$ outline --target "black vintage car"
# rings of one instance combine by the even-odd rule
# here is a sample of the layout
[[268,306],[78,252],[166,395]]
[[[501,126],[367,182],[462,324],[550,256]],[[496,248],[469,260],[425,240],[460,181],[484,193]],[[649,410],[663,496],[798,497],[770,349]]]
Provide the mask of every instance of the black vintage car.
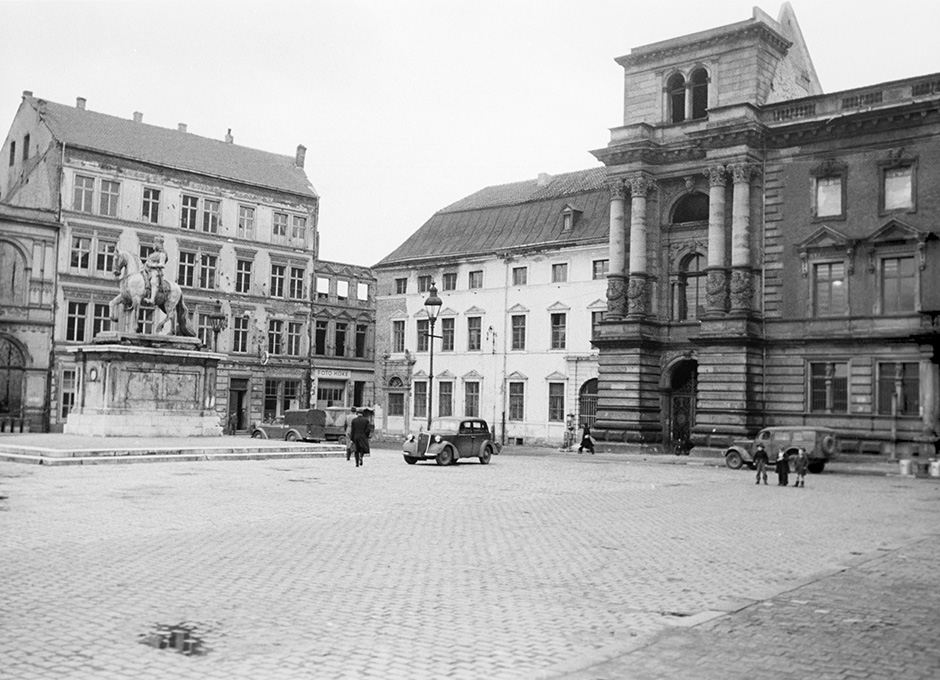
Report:
[[254,423],[251,434],[252,438],[276,439],[283,439],[289,441],[296,441],[301,440],[318,442],[326,440],[325,427],[326,415],[324,411],[319,409],[287,410],[283,416],[278,417],[272,422]]
[[429,432],[422,430],[407,437],[403,445],[404,459],[406,463],[413,464],[420,460],[433,460],[439,465],[451,465],[461,458],[478,458],[481,464],[489,464],[492,455],[500,453],[501,445],[494,440],[485,420],[478,418],[440,418],[432,422]]

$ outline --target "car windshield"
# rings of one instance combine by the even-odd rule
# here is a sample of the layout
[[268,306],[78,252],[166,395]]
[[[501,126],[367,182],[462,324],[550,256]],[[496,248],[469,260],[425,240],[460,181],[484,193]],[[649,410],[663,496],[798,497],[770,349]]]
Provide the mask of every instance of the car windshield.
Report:
[[448,420],[442,419],[432,421],[430,430],[433,432],[440,432],[457,433],[460,421],[456,420]]

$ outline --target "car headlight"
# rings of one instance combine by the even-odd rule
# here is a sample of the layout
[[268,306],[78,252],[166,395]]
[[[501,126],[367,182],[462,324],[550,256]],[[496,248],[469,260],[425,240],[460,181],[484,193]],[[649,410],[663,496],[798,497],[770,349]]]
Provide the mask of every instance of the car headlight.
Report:
[[416,439],[415,438],[414,434],[408,434],[410,435],[406,438],[406,442],[412,442]]
[[434,442],[436,443],[440,443],[442,440],[443,439],[439,436],[441,435],[434,435]]

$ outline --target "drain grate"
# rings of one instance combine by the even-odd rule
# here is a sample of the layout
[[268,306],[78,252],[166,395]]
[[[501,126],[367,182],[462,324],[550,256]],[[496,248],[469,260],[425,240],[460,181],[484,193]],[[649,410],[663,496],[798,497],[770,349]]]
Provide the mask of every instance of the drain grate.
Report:
[[197,624],[185,623],[170,625],[161,624],[156,626],[154,630],[149,633],[141,634],[139,642],[158,649],[166,649],[180,653],[187,656],[202,656],[211,650],[206,646]]

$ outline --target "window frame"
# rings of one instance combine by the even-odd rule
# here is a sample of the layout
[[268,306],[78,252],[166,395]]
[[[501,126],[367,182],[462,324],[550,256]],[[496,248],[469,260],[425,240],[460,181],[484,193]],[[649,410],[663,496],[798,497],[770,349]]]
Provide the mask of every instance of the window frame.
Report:
[[456,290],[457,282],[457,272],[447,272],[442,275],[442,291],[451,291]]
[[517,286],[523,286],[527,285],[527,278],[528,266],[520,266],[518,267],[513,267],[512,272],[512,285]]
[[[919,272],[917,262],[918,258],[914,252],[906,251],[885,252],[877,255],[877,267],[878,285],[877,289],[878,297],[879,315],[888,316],[911,315],[919,310]],[[910,279],[912,288],[911,293],[911,306],[907,308],[900,308],[888,309],[886,294],[886,284],[889,279],[886,275],[885,264],[888,260],[909,261],[911,265],[910,277],[894,276],[889,280],[900,281]],[[901,297],[900,284],[897,297]]]
[[441,324],[440,328],[441,334],[441,352],[453,352],[455,348],[456,324],[456,317],[442,317],[440,320]]
[[[525,420],[525,399],[526,385],[525,381],[509,381],[507,391],[508,397],[507,420],[514,422],[520,422]],[[513,393],[517,389],[519,393]]]
[[553,263],[551,266],[551,283],[568,283],[568,263]]
[[483,275],[484,273],[482,269],[468,271],[468,289],[472,290],[477,289],[483,289]]
[[154,224],[159,224],[161,195],[161,190],[154,187],[150,187],[144,186],[142,193],[142,199],[141,212],[142,220]]
[[548,381],[548,402],[547,404],[548,412],[547,422],[565,422],[565,387],[566,383],[557,381]]
[[[512,314],[510,317],[510,351],[526,351],[527,337],[526,339],[527,331],[527,314]],[[517,320],[522,321],[517,326]]]
[[[813,360],[807,361],[807,413],[848,414],[852,396],[851,385],[851,362],[845,359],[835,360]],[[844,375],[840,376],[838,367],[843,367]],[[822,402],[819,406],[820,396]]]
[[550,312],[550,350],[563,350],[567,349],[567,312]]
[[464,417],[480,417],[481,395],[482,391],[481,386],[481,382],[477,380],[469,380],[464,382]]
[[[94,214],[95,177],[76,173],[73,178],[73,192],[72,211],[90,214]],[[90,187],[85,183],[90,181]]]
[[[889,215],[915,213],[917,209],[917,164],[915,159],[904,159],[880,164],[878,169],[879,177],[879,214],[883,216]],[[887,200],[888,196],[887,185],[888,174],[899,169],[908,169],[910,173],[910,205],[887,208]]]
[[[811,185],[811,218],[813,222],[828,221],[840,221],[846,219],[847,203],[847,190],[848,168],[844,162],[829,159],[810,171]],[[824,180],[834,180],[839,179],[839,213],[820,214],[820,182]]]
[[[811,283],[812,287],[811,294],[812,314],[813,318],[824,318],[843,317],[849,314],[849,267],[843,259],[832,258],[834,259],[820,259],[811,262]],[[820,282],[828,282],[829,296],[829,311],[823,312],[820,307]],[[830,277],[822,281],[819,276],[821,267],[832,268],[836,266],[842,267],[841,279]],[[841,281],[843,291],[840,309],[835,309],[832,303],[834,287],[837,281]]]
[[482,351],[482,315],[467,316],[467,352],[473,352]]
[[390,341],[392,353],[401,354],[405,352],[405,330],[406,320],[394,319],[391,323],[391,337]]
[[[903,417],[920,417],[921,389],[920,361],[877,361],[876,378],[877,393],[875,397],[875,407],[877,415],[886,416],[893,416],[891,406],[892,402],[891,395],[898,394],[899,399],[897,415]],[[913,393],[910,399],[905,399],[905,386],[906,382],[913,385]],[[913,367],[913,375],[909,378],[905,378],[905,367]],[[891,374],[887,376],[884,373],[887,366],[892,366]],[[888,392],[884,391],[889,384],[891,388]]]
[[180,208],[180,228],[192,231],[197,229],[199,213],[199,197],[191,194],[182,194]]
[[407,294],[407,289],[408,277],[400,277],[395,279],[395,295]]

